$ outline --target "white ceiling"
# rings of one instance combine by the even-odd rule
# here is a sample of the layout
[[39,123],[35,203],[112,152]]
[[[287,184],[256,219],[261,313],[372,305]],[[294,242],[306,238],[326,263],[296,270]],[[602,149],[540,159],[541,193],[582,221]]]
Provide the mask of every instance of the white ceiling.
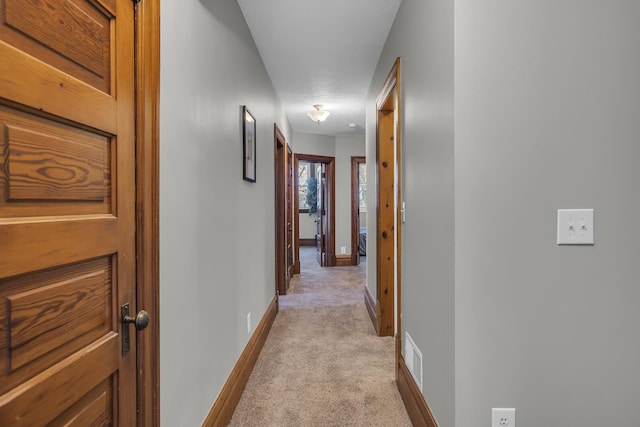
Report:
[[[283,105],[286,114],[294,131],[330,135],[340,135],[364,132],[365,120],[365,97],[382,49],[400,4],[401,0],[237,0],[240,6],[264,63]],[[320,104],[332,114],[321,125],[314,122],[305,114],[313,110],[313,104]],[[357,129],[348,128],[348,123],[357,123]]]

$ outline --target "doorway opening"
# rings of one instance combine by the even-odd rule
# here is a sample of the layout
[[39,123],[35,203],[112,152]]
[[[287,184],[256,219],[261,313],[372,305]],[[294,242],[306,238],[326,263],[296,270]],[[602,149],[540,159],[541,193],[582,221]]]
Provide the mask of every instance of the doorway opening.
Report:
[[366,174],[366,157],[354,156],[351,159],[351,265],[358,265],[365,259],[366,255],[367,234],[366,231],[366,193],[367,189]]
[[321,267],[332,267],[336,265],[335,246],[335,158],[331,157],[296,153],[294,157],[294,210],[295,226],[294,230],[295,254],[295,272],[300,273],[300,245],[314,245],[316,249],[316,259]]

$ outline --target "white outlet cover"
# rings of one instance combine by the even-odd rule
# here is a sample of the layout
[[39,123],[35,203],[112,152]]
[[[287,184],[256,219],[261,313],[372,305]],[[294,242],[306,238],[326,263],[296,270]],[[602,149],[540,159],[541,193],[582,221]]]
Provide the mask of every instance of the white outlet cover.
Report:
[[492,408],[492,422],[491,427],[516,427],[515,408]]
[[557,245],[594,245],[594,209],[558,209],[557,214]]

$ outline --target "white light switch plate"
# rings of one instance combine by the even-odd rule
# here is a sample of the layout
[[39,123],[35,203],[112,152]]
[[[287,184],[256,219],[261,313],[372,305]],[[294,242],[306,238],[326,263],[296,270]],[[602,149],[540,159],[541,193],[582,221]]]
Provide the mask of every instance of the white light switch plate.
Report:
[[557,218],[557,245],[590,245],[594,244],[594,209],[558,209]]

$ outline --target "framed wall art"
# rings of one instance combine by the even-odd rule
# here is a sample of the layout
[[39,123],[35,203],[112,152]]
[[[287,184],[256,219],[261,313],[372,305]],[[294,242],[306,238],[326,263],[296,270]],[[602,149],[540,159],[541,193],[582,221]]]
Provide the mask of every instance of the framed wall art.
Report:
[[249,111],[246,106],[243,106],[242,113],[243,121],[243,179],[250,182],[256,182],[256,122],[254,116]]

